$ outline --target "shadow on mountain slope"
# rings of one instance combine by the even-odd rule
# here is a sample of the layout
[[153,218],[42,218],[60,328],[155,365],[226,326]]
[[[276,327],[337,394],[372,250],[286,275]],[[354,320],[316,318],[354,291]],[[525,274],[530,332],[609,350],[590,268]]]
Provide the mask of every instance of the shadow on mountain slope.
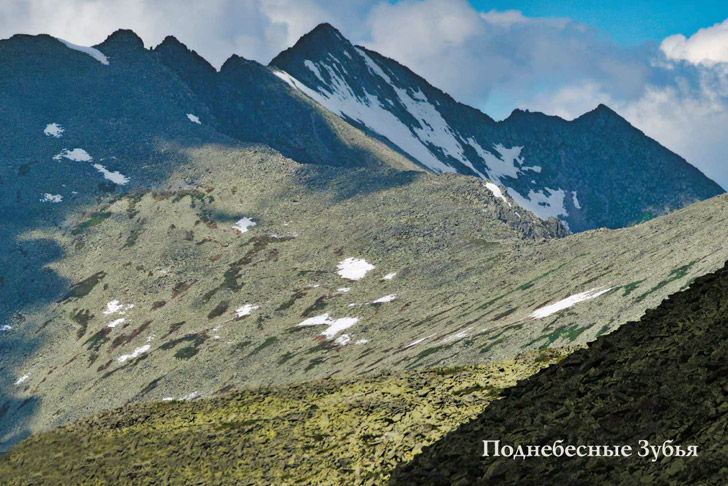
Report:
[[[226,105],[221,99],[214,107],[212,94],[203,100],[182,78],[161,62],[159,54],[145,49],[140,39],[130,31],[117,31],[98,47],[110,58],[107,65],[48,36],[17,36],[0,42],[0,250],[0,367],[4,373],[0,395],[0,443],[7,430],[7,417],[22,411],[23,419],[15,423],[28,423],[34,408],[29,398],[14,398],[23,387],[14,385],[35,353],[44,323],[33,317],[33,311],[58,301],[76,283],[58,276],[52,265],[68,256],[68,252],[83,250],[63,247],[53,238],[66,238],[79,220],[87,220],[105,207],[110,199],[135,191],[164,188],[175,171],[197,163],[188,153],[212,145],[248,156],[255,152],[263,159],[281,156],[269,148],[248,142],[266,143],[303,162],[334,164],[339,156],[344,166],[367,166],[350,178],[340,176],[345,169],[322,168],[321,178],[312,169],[304,182],[314,191],[332,192],[339,200],[411,182],[416,174],[388,168],[379,157],[396,159],[400,156],[368,142],[356,130],[328,117],[312,104],[291,93],[289,87],[262,66],[237,58],[230,61],[225,99],[236,103]],[[83,325],[84,316],[61,316],[71,334]],[[186,172],[184,187],[196,186],[195,169]],[[226,123],[216,123],[214,110],[225,106]],[[115,174],[129,180],[116,185],[108,179]],[[51,124],[58,126],[56,136],[43,131]],[[249,90],[240,85],[234,91],[233,84],[244,81]],[[302,131],[298,140],[291,137],[293,131]],[[190,113],[202,121],[193,122]]]
[[[613,333],[601,338],[557,364],[507,390],[504,398],[488,407],[479,417],[461,427],[427,449],[410,463],[398,466],[389,485],[434,485],[497,484],[501,485],[706,484],[724,484],[727,476],[725,434],[728,429],[727,399],[728,349],[724,344],[728,338],[728,270],[727,266],[717,272],[697,279],[689,289],[671,296],[637,322],[628,323]],[[632,446],[631,457],[528,457],[521,459],[494,456],[492,443],[489,457],[484,457],[484,440],[500,440],[500,446],[550,445],[561,439],[564,445],[585,445]],[[641,451],[640,439],[658,448],[670,440],[685,452],[688,446],[698,446],[698,456],[668,457],[638,457]]]
[[[39,349],[39,333],[44,325],[33,318],[34,309],[51,304],[60,298],[70,285],[45,265],[62,256],[63,251],[54,241],[47,239],[17,239],[11,230],[3,225],[0,240],[0,451],[29,435],[27,426],[38,405],[34,392],[26,383],[28,373],[21,364]],[[4,419],[13,416],[12,420]]]

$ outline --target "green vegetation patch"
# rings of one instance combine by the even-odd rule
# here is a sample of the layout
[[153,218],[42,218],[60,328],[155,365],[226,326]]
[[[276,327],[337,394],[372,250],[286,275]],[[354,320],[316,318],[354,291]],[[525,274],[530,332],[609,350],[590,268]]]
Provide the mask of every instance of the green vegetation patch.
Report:
[[576,325],[571,327],[558,329],[548,334],[543,335],[524,345],[522,348],[526,348],[542,340],[546,341],[538,348],[541,349],[548,348],[556,341],[560,338],[566,339],[570,342],[575,341],[578,336],[585,331],[586,328],[580,328]]
[[653,293],[672,282],[681,279],[685,277],[690,269],[698,261],[694,260],[687,264],[672,270],[666,279],[661,281],[651,289],[637,297],[636,300],[638,303],[648,296]]
[[245,285],[240,279],[240,273],[244,266],[251,264],[256,256],[272,243],[284,242],[293,239],[293,237],[275,237],[268,235],[257,235],[246,242],[242,247],[250,247],[241,259],[229,264],[228,268],[223,275],[223,282],[217,287],[206,293],[203,297],[204,302],[209,301],[219,290],[228,289],[237,292]]
[[327,296],[321,296],[310,306],[303,311],[302,317],[307,317],[314,313],[318,313],[327,307],[327,302],[326,304]]
[[110,340],[108,337],[112,330],[112,328],[106,326],[91,336],[83,345],[86,345],[88,350],[96,352],[100,349],[100,347]]
[[77,338],[79,339],[84,336],[87,330],[89,322],[95,317],[88,309],[74,309],[70,316],[73,321],[80,326],[77,332]]
[[110,217],[111,217],[112,213],[110,212],[96,212],[91,214],[89,218],[76,226],[71,232],[72,235],[78,235],[90,228],[98,225]]
[[266,348],[273,345],[278,342],[278,338],[274,336],[273,337],[269,337],[261,344],[254,349],[250,354],[250,356],[254,355]]
[[100,271],[80,282],[73,285],[69,291],[59,302],[60,303],[68,301],[68,300],[81,298],[87,296],[106,275],[105,271]]
[[174,355],[175,359],[188,359],[196,355],[199,351],[199,349],[209,338],[206,332],[188,334],[184,336],[168,342],[161,345],[159,349],[164,350],[170,350],[175,348],[181,344],[188,343],[188,345],[176,351]]
[[289,299],[285,301],[280,305],[276,309],[276,311],[281,311],[286,310],[293,306],[296,301],[306,296],[309,290],[296,290]]
[[[342,380],[322,380],[296,385],[233,391],[212,399],[138,404],[103,413],[27,439],[0,460],[0,475],[7,484],[121,484],[133,480],[133,484],[355,484],[377,486],[385,484],[396,464],[413,459],[421,450],[475,417],[506,388],[553,362],[567,352],[555,350],[549,359],[536,362],[532,353],[487,365],[461,367],[457,369],[402,372]],[[156,389],[160,377],[143,387],[139,396]],[[320,358],[311,361],[311,367],[322,362]]]
[[221,301],[213,310],[208,313],[208,319],[213,319],[222,315],[228,310],[229,306],[229,302],[227,301]]
[[623,292],[622,296],[626,296],[630,295],[633,291],[637,289],[641,283],[645,281],[643,278],[642,280],[638,280],[634,282],[632,282],[622,287],[623,288]]

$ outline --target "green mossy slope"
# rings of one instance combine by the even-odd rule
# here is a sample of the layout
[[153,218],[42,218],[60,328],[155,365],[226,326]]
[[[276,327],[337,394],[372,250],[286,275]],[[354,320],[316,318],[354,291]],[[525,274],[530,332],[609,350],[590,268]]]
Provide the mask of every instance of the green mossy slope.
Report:
[[236,392],[212,399],[134,405],[100,414],[26,440],[0,460],[0,477],[5,485],[112,484],[158,485],[163,484],[318,484],[322,485],[357,484],[378,485],[383,483],[398,462],[410,460],[416,453],[462,423],[474,417],[505,388],[569,354],[568,348],[526,354],[494,364],[413,372],[403,372],[355,379],[318,381],[300,385],[263,388]]

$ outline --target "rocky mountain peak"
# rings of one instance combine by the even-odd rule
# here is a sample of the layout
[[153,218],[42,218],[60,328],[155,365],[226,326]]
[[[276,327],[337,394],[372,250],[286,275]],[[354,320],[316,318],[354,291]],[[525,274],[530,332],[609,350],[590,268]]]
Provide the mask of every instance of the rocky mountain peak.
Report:
[[[496,123],[486,115],[457,101],[403,65],[376,52],[352,45],[332,26],[323,23],[274,59],[270,66],[285,72],[284,78],[302,92],[340,117],[401,151],[414,162],[433,172],[456,172],[488,179],[503,187],[519,206],[531,211],[544,220],[554,216],[567,224],[572,232],[603,227],[615,228],[631,225],[655,215],[654,207],[660,214],[721,193],[722,189],[679,156],[659,145],[604,104],[572,121],[528,110],[516,110],[504,121]],[[676,178],[679,172],[680,187],[673,186],[663,191],[644,191],[656,183],[663,187]]]
[[114,50],[137,50],[144,49],[144,42],[135,32],[129,29],[119,29],[113,33],[103,42],[97,46],[99,49]]
[[173,36],[168,36],[152,50],[162,56],[164,64],[182,64],[184,69],[192,69],[198,71],[204,71],[212,75],[216,70],[212,65],[195,51],[190,49],[183,43]]
[[305,43],[321,42],[326,43],[329,49],[338,44],[347,45],[351,45],[348,39],[345,38],[338,29],[328,23],[321,23],[308,33],[302,37],[299,41]]

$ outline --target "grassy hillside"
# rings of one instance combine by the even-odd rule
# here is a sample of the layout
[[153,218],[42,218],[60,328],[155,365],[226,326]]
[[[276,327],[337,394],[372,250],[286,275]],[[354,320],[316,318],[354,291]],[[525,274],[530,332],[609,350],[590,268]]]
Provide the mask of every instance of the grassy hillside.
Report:
[[[399,468],[389,485],[436,485],[469,484],[525,485],[558,484],[601,485],[607,484],[724,485],[728,476],[726,432],[728,428],[727,346],[728,270],[727,266],[715,273],[698,279],[687,290],[673,295],[637,322],[632,322],[509,390],[505,398],[489,407],[476,419],[460,427],[426,450],[411,463]],[[546,445],[562,439],[564,445],[629,445],[634,449],[631,457],[562,457],[514,459],[509,457],[483,457],[482,440],[500,440],[502,445]],[[641,439],[658,448],[667,440],[687,451],[688,446],[697,446],[697,456],[678,457],[670,453],[639,458]]]
[[0,476],[6,485],[57,484],[258,484],[381,485],[398,462],[410,460],[418,451],[476,415],[506,387],[566,355],[567,350],[546,350],[487,365],[392,373],[357,379],[326,380],[297,385],[237,391],[212,399],[141,404],[103,413],[24,441],[0,462]]

